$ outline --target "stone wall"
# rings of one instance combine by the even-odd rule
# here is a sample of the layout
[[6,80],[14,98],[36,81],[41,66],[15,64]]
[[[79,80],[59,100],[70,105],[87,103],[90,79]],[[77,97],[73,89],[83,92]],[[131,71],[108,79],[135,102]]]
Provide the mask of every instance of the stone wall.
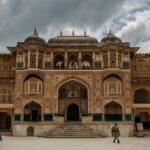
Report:
[[[34,128],[34,136],[37,136],[44,133],[45,132],[55,129],[59,124],[60,126],[60,123],[56,124],[58,123],[30,123],[22,124],[16,123],[18,124],[14,124],[13,129],[13,136],[27,136],[27,129],[30,125],[31,126]],[[103,122],[99,123],[85,123],[86,126],[88,126],[93,129],[100,133],[102,133],[100,134],[104,136],[108,137],[106,136],[111,136],[111,128],[114,124],[112,121],[111,123],[105,122],[101,123]],[[120,122],[119,121],[118,126],[120,130],[121,136],[126,137],[133,136],[133,123],[131,122],[123,122],[125,123]]]

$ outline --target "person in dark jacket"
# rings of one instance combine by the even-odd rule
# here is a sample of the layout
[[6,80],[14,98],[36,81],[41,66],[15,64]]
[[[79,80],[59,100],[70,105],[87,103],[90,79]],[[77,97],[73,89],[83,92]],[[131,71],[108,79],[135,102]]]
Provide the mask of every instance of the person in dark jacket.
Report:
[[115,124],[112,128],[111,130],[112,136],[113,137],[115,138],[113,140],[114,144],[117,139],[118,143],[120,143],[118,136],[119,138],[120,134],[119,127],[118,129],[116,122]]
[[2,135],[0,130],[0,140],[2,143]]

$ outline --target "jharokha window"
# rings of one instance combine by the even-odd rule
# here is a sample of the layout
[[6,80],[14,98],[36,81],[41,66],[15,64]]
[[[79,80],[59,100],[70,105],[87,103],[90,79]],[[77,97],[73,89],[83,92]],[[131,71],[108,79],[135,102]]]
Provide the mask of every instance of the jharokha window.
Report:
[[36,78],[30,78],[32,79],[27,79],[29,80],[25,81],[24,88],[24,92],[28,94],[41,94],[42,92],[42,81],[40,79]]
[[12,92],[9,90],[4,89],[0,89],[0,103],[11,103],[12,101]]
[[107,78],[106,78],[103,83],[103,92],[104,96],[121,96],[122,94],[122,84],[121,80],[116,77],[112,76],[111,76]]

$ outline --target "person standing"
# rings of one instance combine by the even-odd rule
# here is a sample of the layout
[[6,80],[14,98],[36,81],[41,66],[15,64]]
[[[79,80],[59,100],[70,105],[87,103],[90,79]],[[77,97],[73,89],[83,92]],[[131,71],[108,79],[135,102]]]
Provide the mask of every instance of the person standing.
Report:
[[2,143],[2,134],[0,130],[0,140]]
[[112,136],[113,137],[114,137],[113,141],[115,144],[116,139],[117,140],[119,144],[120,142],[119,138],[120,134],[119,128],[118,127],[116,122],[115,124],[112,128],[111,130]]

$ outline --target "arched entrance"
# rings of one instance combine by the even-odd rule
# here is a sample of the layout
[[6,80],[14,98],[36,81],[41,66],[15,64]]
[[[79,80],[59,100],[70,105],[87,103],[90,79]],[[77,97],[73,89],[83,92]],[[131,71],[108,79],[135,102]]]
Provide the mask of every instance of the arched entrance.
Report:
[[31,126],[30,125],[27,129],[27,136],[34,136],[34,128]]
[[25,104],[24,111],[24,121],[31,121],[36,122],[37,121],[41,121],[41,107],[38,103],[31,101],[33,102],[31,102],[26,105]]
[[[58,90],[58,115],[64,116],[65,121],[77,121],[81,120],[82,115],[88,115],[88,91],[86,86],[79,82],[75,80],[71,80],[61,85]],[[74,111],[75,111],[77,115],[74,115],[74,117],[73,117]]]
[[105,105],[105,121],[122,121],[122,106],[120,104],[113,101]]
[[67,121],[79,121],[79,109],[78,105],[74,104],[70,104],[69,106],[68,104],[67,111]]

